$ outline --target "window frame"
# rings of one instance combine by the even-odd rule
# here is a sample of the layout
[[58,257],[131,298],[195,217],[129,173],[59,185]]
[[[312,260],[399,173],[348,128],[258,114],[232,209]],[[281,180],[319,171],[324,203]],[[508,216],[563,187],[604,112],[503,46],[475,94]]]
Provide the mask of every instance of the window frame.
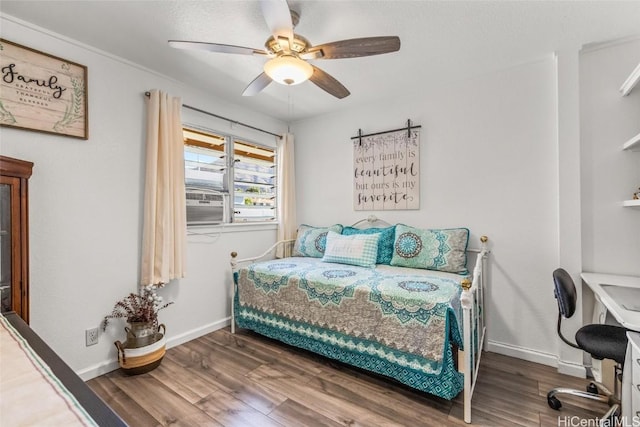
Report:
[[[211,136],[217,138],[224,139],[224,158],[223,189],[217,191],[226,195],[224,218],[220,223],[198,224],[188,224],[186,228],[197,227],[227,227],[237,225],[246,225],[250,224],[254,226],[267,225],[275,225],[278,221],[278,207],[277,176],[278,164],[277,145],[273,146],[227,132],[222,132],[204,127],[191,124],[183,123],[182,128],[183,132],[188,131]],[[237,220],[236,215],[236,207],[235,203],[236,193],[236,182],[235,178],[236,168],[236,156],[235,149],[236,143],[252,146],[259,150],[264,150],[272,153],[273,162],[264,161],[270,163],[273,171],[272,178],[273,198],[273,214],[271,219],[245,220]],[[217,151],[197,144],[189,144],[185,136],[184,140],[185,152],[187,146],[191,146],[206,150]],[[186,186],[186,166],[185,169],[185,188]],[[188,162],[185,157],[185,167]],[[256,184],[263,186],[268,184]]]
[[[233,211],[233,223],[261,222],[277,222],[277,151],[275,147],[270,147],[241,138],[233,138],[230,145],[231,156],[230,161],[233,167],[229,175],[229,188],[233,187],[233,195],[230,191],[230,205]],[[272,219],[235,221],[237,210],[243,208],[251,210],[272,210]],[[245,191],[241,192],[241,197],[244,197],[244,203],[248,199],[253,200],[250,205],[236,205],[237,189],[238,184],[259,190],[255,192],[259,195],[249,194],[254,192]],[[272,182],[266,183],[251,181],[244,182],[236,179],[236,172],[243,171],[245,175],[251,175],[255,177],[261,176]],[[239,163],[256,165],[254,167],[244,168],[236,167]],[[264,171],[252,170],[257,168],[272,169],[268,172]],[[262,188],[268,188],[272,188],[270,192],[262,192]],[[244,146],[246,150],[238,149],[236,144]],[[273,200],[269,207],[269,202],[264,203],[266,199]],[[254,205],[255,201],[263,204],[261,205]],[[237,151],[244,151],[244,154],[235,153]],[[266,195],[268,197],[259,197],[260,194]],[[248,160],[243,162],[238,157]],[[266,155],[261,152],[267,152],[271,155]],[[272,158],[272,161],[267,160],[268,156]],[[257,206],[250,208],[247,206]],[[266,167],[267,163],[271,166]]]

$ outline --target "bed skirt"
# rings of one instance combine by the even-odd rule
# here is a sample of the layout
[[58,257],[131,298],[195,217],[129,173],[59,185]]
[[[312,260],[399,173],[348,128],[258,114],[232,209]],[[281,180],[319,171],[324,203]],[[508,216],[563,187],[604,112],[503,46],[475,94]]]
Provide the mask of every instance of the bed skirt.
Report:
[[[456,397],[464,389],[464,377],[455,367],[453,352],[451,345],[447,345],[439,374],[429,374],[393,363],[386,358],[377,357],[371,352],[360,351],[364,347],[370,347],[372,343],[346,336],[337,332],[294,321],[283,317],[256,311],[239,305],[237,293],[234,297],[236,326],[251,330],[265,336],[282,342],[374,373],[383,375],[418,390],[450,400]],[[447,327],[447,334],[451,333],[451,342],[461,346],[462,340],[457,329]],[[352,346],[334,345],[330,341],[346,341],[353,342]],[[396,350],[376,344],[380,351],[396,352]],[[452,312],[448,323],[456,321]],[[323,340],[313,338],[313,336],[324,336]],[[305,330],[304,335],[296,332],[296,330]]]

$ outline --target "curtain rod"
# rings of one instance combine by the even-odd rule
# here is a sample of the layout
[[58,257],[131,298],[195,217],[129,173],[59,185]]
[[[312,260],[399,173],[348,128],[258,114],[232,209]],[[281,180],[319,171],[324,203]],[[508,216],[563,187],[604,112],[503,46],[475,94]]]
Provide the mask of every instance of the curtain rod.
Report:
[[[259,128],[231,119],[197,108],[184,104],[182,106],[185,108],[205,114],[217,118],[239,125],[261,132],[274,136],[282,140],[282,135],[277,134],[263,129]],[[150,97],[150,92],[146,91],[145,94],[146,97]]]
[[409,118],[407,121],[407,126],[402,128],[384,131],[373,133],[367,134],[363,134],[361,129],[358,130],[358,135],[350,138],[352,140],[359,139],[361,144],[361,139],[365,137],[380,135],[400,131],[407,130],[409,137],[411,129],[421,128],[421,125],[412,125]]

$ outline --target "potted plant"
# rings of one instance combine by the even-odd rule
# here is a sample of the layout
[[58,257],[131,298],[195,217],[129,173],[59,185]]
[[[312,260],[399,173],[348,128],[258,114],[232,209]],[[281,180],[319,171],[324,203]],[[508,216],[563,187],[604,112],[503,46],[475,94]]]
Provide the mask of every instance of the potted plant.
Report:
[[157,294],[157,289],[163,285],[145,285],[138,294],[132,293],[115,304],[111,314],[105,316],[101,326],[105,331],[110,319],[117,318],[125,318],[130,325],[124,329],[127,333],[127,341],[123,345],[119,340],[114,343],[117,349],[120,366],[126,373],[135,374],[147,372],[158,366],[164,354],[166,338],[164,325],[158,323],[158,312],[174,303],[172,302],[164,303],[162,297]]
[[158,318],[158,312],[172,304],[174,302],[163,303],[163,298],[157,294],[157,289],[163,285],[149,285],[142,287],[140,294],[132,293],[115,304],[111,314],[106,316],[102,323],[103,331],[106,330],[109,320],[115,318],[125,318],[130,325],[141,324],[146,324],[153,329],[157,329],[159,325]]

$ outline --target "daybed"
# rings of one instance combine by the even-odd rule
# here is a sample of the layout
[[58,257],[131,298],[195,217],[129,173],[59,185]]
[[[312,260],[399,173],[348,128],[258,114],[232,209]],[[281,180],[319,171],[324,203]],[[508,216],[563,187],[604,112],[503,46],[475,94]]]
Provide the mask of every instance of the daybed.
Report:
[[[467,249],[468,229],[422,230],[400,224],[376,228],[380,220],[369,218],[365,229],[338,226],[320,227],[300,226],[296,240],[279,242],[259,257],[237,260],[237,253],[232,253],[233,286],[232,293],[232,333],[236,325],[301,348],[389,377],[414,388],[450,400],[464,390],[464,419],[471,423],[471,399],[485,332],[482,305],[484,260],[487,256],[486,237],[482,237],[482,248]],[[473,274],[468,275],[467,252],[477,253]],[[457,368],[454,348],[464,349],[464,366]]]

